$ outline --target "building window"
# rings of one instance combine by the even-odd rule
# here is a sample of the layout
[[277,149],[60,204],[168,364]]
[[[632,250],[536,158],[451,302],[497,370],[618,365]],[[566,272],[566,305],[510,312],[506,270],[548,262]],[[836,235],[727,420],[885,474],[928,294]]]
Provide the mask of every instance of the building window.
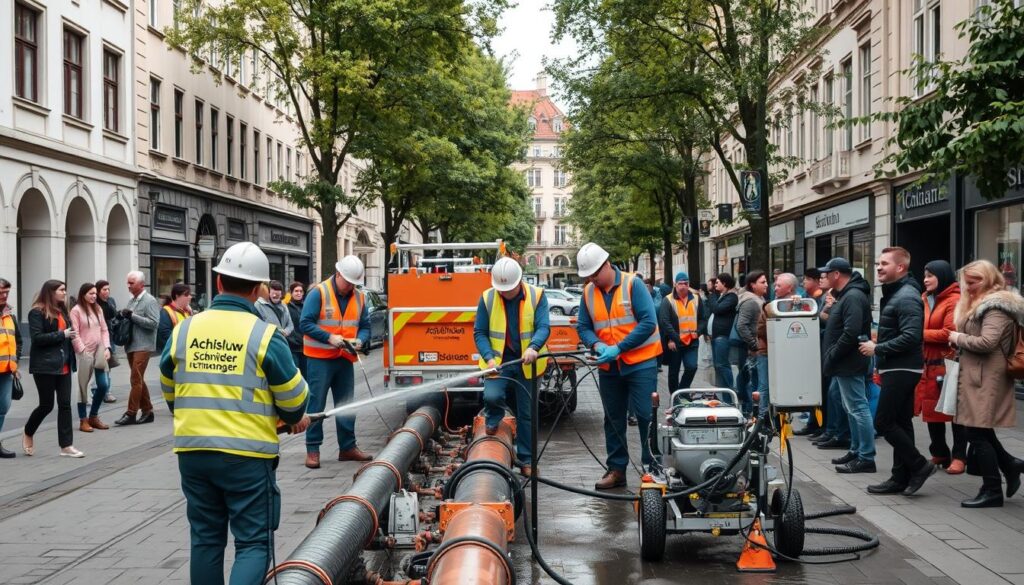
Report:
[[175,30],[178,30],[179,22],[178,22],[180,10],[180,0],[172,0],[172,25]]
[[841,70],[843,89],[842,107],[845,124],[842,129],[843,135],[842,150],[851,150],[853,146],[853,125],[849,123],[853,118],[853,73],[852,60],[848,59],[842,63]]
[[[823,99],[826,106],[830,112],[834,104],[834,77],[830,74],[825,78],[823,91],[824,91]],[[824,131],[824,154],[827,158],[833,154],[834,144],[834,130],[831,126],[831,123],[826,119]]]
[[527,169],[526,174],[527,183],[528,187],[541,187],[541,169],[535,169]]
[[261,162],[260,157],[260,133],[254,129],[253,134],[253,162],[254,176],[253,181],[256,185],[260,183],[260,166]]
[[210,113],[211,139],[211,143],[210,168],[215,170],[218,168],[219,138],[219,111],[216,109],[211,107]]
[[542,213],[542,197],[533,197],[533,210],[536,217],[540,217]]
[[786,136],[785,153],[788,158],[794,156],[794,129],[793,125],[794,119],[791,109],[786,112],[786,118],[785,122],[786,126]]
[[184,145],[183,112],[184,92],[178,89],[174,89],[174,133],[175,137],[174,156],[180,159],[184,157],[183,151]]
[[39,89],[38,85],[39,71],[38,38],[38,30],[39,12],[25,5],[18,3],[15,7],[15,92],[17,96],[34,102],[39,102]]
[[798,111],[797,146],[797,156],[800,160],[801,167],[806,159],[806,122],[807,114],[802,108]]
[[103,52],[104,104],[104,127],[113,132],[119,132],[119,77],[120,55],[105,48]]
[[149,121],[150,149],[159,151],[161,146],[160,141],[160,89],[161,85],[160,81],[154,78],[150,78],[150,112]]
[[149,8],[149,26],[153,28],[157,28],[158,22],[157,16],[158,8],[158,0],[150,0],[148,8]]
[[567,209],[567,198],[563,197],[556,197],[554,201],[554,217],[558,218],[562,217],[566,215]]
[[203,164],[203,130],[204,106],[203,102],[196,100],[195,103],[195,162],[198,166]]
[[534,239],[534,243],[539,245],[543,245],[542,236],[542,228],[539,224],[535,228]]
[[279,141],[276,146],[277,163],[276,168],[278,181],[283,180],[285,176],[282,171],[283,166],[282,161],[283,157],[282,156],[283,146]]
[[[870,45],[865,45],[860,48],[861,85],[860,94],[860,117],[866,117],[872,115],[872,96],[871,92],[872,74],[871,51]],[[860,128],[860,136],[861,140],[866,140],[871,138],[871,121],[865,121]]]
[[66,27],[63,34],[64,49],[64,114],[80,119],[83,119],[83,87],[84,83],[83,74],[83,52],[84,36]]
[[564,225],[556,225],[555,228],[555,245],[568,245],[568,227]]
[[242,180],[246,180],[247,176],[247,138],[248,128],[246,124],[239,122],[239,149],[238,153],[239,163],[239,176]]
[[531,116],[531,117],[528,118],[528,125],[531,131],[535,131],[536,129],[537,124],[536,119]]
[[819,154],[819,117],[817,107],[819,107],[818,100],[818,87],[815,85],[810,88],[808,100],[813,104],[810,114],[810,123],[809,150],[810,160],[814,161],[818,160]]
[[554,172],[554,185],[557,187],[564,188],[567,184],[567,174],[564,170],[556,169]]
[[[936,62],[941,51],[941,8],[938,0],[913,0],[913,52],[925,61],[932,63]],[[934,85],[930,79],[915,79],[914,84],[914,95],[919,96],[933,89]]]
[[285,175],[286,180],[291,181],[293,177],[292,176],[292,150],[289,146],[286,149],[286,155],[285,162],[286,166]]
[[562,122],[561,118],[556,117],[553,121],[553,131],[556,133],[561,133],[562,131]]
[[229,176],[234,176],[234,131],[235,121],[233,117],[228,115],[226,119],[226,171]]
[[300,179],[305,177],[305,161],[303,153],[296,151],[296,176]]
[[542,156],[542,150],[540,146],[534,146],[532,150],[533,151],[533,155],[534,157],[538,157]]
[[266,139],[266,178],[268,182],[272,181],[274,176],[273,169],[273,142],[272,138],[268,136]]

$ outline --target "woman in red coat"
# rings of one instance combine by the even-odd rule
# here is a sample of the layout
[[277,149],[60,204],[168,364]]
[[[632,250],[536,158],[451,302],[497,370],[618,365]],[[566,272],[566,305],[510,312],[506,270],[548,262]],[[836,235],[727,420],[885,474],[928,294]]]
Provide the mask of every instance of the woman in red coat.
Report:
[[[920,414],[927,425],[931,441],[929,448],[933,464],[946,466],[947,474],[962,474],[965,469],[967,443],[964,427],[952,422],[952,417],[935,411],[945,373],[944,359],[955,357],[949,345],[949,333],[955,330],[954,313],[956,305],[960,298],[960,290],[954,271],[948,262],[936,259],[925,266],[924,277],[925,293],[923,293],[924,315],[923,349],[925,360],[924,371],[915,391],[915,414]],[[946,442],[946,422],[952,425],[953,446],[951,451]]]

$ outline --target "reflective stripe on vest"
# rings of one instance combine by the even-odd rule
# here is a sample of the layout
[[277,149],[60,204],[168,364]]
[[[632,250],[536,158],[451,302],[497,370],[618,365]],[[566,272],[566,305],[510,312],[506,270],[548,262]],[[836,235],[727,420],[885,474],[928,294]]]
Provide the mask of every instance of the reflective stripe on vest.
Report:
[[11,315],[4,315],[0,317],[0,374],[16,372],[17,368],[16,352],[17,348],[17,342],[13,316]]
[[166,305],[163,307],[164,311],[170,316],[172,327],[176,326],[179,323],[189,316],[183,312],[178,311],[170,305]]
[[[489,331],[488,336],[492,350],[497,354],[495,361],[500,364],[505,349],[507,326],[507,315],[499,293],[491,287],[483,293],[485,308],[488,313]],[[531,344],[535,328],[535,321],[536,311],[542,292],[539,288],[523,283],[523,298],[520,302],[519,321],[520,345],[520,355],[524,354]],[[539,375],[546,371],[548,362],[547,358],[541,358],[536,361],[536,370]],[[526,379],[532,379],[533,365],[522,364],[522,369]],[[486,368],[487,361],[481,356],[479,363],[481,369]],[[547,353],[546,345],[540,348],[539,353]]]
[[[364,294],[354,288],[350,299],[342,316],[332,277],[317,285],[321,298],[321,308],[317,323],[318,327],[330,334],[336,334],[348,339],[355,339],[358,333],[359,324],[365,302]],[[308,335],[303,335],[303,352],[305,356],[320,359],[334,359],[341,357],[353,362],[358,358],[344,350],[322,342]]]
[[173,331],[171,351],[175,361],[174,380],[174,451],[212,450],[254,457],[269,458],[278,454],[277,415],[269,383],[262,369],[262,363],[276,328],[249,313],[213,309],[183,320]]
[[671,306],[678,322],[678,330],[682,344],[688,345],[698,337],[697,332],[698,321],[697,318],[697,312],[699,304],[699,297],[694,297],[691,302],[685,302],[680,299],[675,298],[674,294],[670,294],[666,297],[672,302]]
[[[631,301],[631,291],[635,275],[628,273],[620,272],[620,285],[612,292],[611,307],[606,306],[603,294],[597,294],[596,287],[593,283],[587,285],[584,291],[585,304],[592,321],[595,333],[600,340],[609,345],[617,345],[627,337],[637,325]],[[627,364],[631,365],[655,358],[662,353],[660,334],[656,325],[653,333],[637,347],[622,353],[618,359]],[[600,369],[609,370],[608,364],[603,364]]]

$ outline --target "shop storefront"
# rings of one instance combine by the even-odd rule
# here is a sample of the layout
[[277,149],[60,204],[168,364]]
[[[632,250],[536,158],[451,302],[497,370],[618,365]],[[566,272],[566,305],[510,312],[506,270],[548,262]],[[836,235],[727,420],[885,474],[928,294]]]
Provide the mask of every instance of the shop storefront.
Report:
[[1024,239],[1024,164],[1008,171],[1008,190],[1003,198],[993,201],[984,200],[971,178],[964,179],[965,235],[965,259],[986,259],[997,264],[1009,286],[1019,290],[1022,265],[1022,243]]
[[774,274],[774,271],[795,273],[796,259],[796,251],[795,232],[796,224],[795,219],[781,224],[771,226],[769,231],[770,261],[770,272]]
[[836,206],[813,212],[804,217],[805,256],[807,266],[821,266],[833,257],[843,257],[849,259],[855,270],[862,273],[869,283],[873,283],[873,233],[870,223],[872,215],[872,198],[868,196]]
[[271,263],[271,277],[287,283],[295,279],[307,282],[313,273],[311,240],[313,224],[307,220],[258,208],[254,206],[165,185],[141,183],[139,197],[140,269],[150,274],[151,292],[155,295],[167,294],[174,283],[184,282],[193,286],[195,306],[204,308],[215,293],[215,280],[212,268],[226,248],[233,244],[244,241],[255,241],[265,250]]
[[943,184],[929,183],[918,185],[911,183],[895,187],[893,194],[894,243],[905,248],[911,253],[911,272],[919,278],[923,278],[923,266],[932,260],[941,259],[957,265],[954,204],[956,193],[956,178],[951,178]]

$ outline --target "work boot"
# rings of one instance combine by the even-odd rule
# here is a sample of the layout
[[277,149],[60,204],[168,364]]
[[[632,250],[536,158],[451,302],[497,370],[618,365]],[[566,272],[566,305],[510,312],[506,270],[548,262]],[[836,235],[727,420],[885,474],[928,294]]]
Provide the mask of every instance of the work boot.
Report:
[[312,469],[317,469],[321,467],[320,462],[320,456],[319,452],[309,452],[306,454],[305,465],[306,467]]
[[348,461],[367,462],[373,460],[372,456],[362,451],[357,447],[353,447],[344,451],[340,451],[338,457],[338,461]]
[[0,458],[6,459],[15,458],[16,454],[13,452],[6,449],[0,443]]
[[625,473],[622,471],[609,469],[595,485],[595,489],[600,490],[604,490],[613,489],[619,487],[625,487],[627,484]]
[[871,485],[867,486],[866,491],[871,494],[876,495],[883,495],[902,494],[906,487],[906,485],[899,483],[891,478],[879,484]]
[[998,490],[989,490],[983,487],[976,497],[971,499],[962,501],[960,507],[967,508],[981,508],[1002,507],[1004,503],[1003,496]]
[[109,429],[109,426],[104,423],[100,420],[98,416],[94,416],[96,417],[91,417],[87,419],[89,424],[93,429],[104,430]]
[[115,421],[115,426],[122,426],[133,425],[138,424],[135,413],[125,412],[122,417]]
[[90,425],[88,419],[80,419],[80,424],[79,428],[80,432],[84,432],[89,433],[93,432],[93,428]]
[[917,471],[913,473],[908,481],[908,487],[904,490],[903,495],[908,496],[912,495],[918,491],[924,484],[927,479],[937,471],[938,467],[929,461],[926,461],[922,467]]

